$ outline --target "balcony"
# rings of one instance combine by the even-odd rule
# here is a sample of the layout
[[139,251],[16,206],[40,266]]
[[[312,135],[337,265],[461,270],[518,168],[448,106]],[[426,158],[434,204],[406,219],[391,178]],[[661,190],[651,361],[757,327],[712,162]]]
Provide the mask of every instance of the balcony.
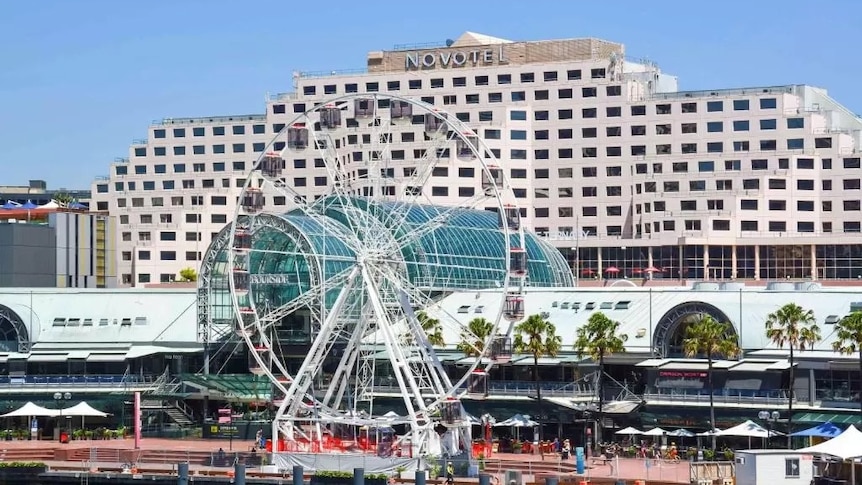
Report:
[[[715,404],[757,405],[762,406],[767,405],[786,406],[788,402],[786,391],[778,390],[767,391],[761,390],[716,389],[712,396]],[[642,396],[649,405],[657,402],[692,403],[709,404],[709,393],[705,390],[699,389],[695,390],[675,389],[653,389]],[[799,399],[794,399],[795,403]]]
[[[564,397],[568,398],[589,397],[595,396],[595,391],[591,386],[581,383],[539,382],[543,397]],[[536,384],[531,381],[489,381],[489,395],[500,396],[534,396],[536,392]],[[400,389],[393,376],[390,382],[374,385],[374,392],[382,394],[401,394]],[[458,390],[467,391],[466,384]]]
[[80,392],[105,392],[123,390],[147,390],[155,386],[158,376],[109,375],[42,375],[38,376],[0,376],[0,394],[18,393],[29,391],[67,389],[76,390]]

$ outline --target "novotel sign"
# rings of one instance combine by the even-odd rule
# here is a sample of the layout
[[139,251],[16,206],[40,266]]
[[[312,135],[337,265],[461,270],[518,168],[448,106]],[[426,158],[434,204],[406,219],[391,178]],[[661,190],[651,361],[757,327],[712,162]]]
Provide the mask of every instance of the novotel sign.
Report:
[[405,57],[405,67],[407,70],[416,69],[431,69],[439,67],[457,67],[496,64],[506,64],[509,62],[505,55],[502,44],[497,50],[491,49],[481,49],[466,51],[436,51],[420,53],[419,52],[407,53]]

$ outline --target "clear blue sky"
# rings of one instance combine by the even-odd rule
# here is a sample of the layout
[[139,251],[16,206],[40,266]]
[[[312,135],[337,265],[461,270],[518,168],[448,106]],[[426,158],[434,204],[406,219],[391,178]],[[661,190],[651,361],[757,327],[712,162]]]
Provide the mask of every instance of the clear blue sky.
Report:
[[860,0],[634,1],[526,0],[435,0],[427,1],[327,0],[321,1],[257,0],[41,0],[22,2],[6,0],[0,8],[0,185],[25,183],[30,179],[46,179],[51,187],[86,188],[95,176],[108,174],[108,164],[116,157],[126,157],[131,140],[144,137],[150,121],[163,118],[264,112],[264,94],[291,90],[291,71],[363,68],[367,51],[389,49],[395,44],[442,41],[470,30],[517,41],[592,36],[625,43],[627,56],[654,59],[664,71],[679,76],[681,90],[800,83],[822,86],[853,111],[862,112],[861,69],[857,58],[862,8]]

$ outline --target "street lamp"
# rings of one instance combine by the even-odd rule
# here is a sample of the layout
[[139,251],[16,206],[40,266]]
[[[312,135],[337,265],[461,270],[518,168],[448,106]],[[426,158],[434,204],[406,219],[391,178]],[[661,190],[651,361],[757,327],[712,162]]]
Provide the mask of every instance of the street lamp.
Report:
[[59,412],[59,431],[58,438],[61,438],[60,434],[62,433],[63,427],[63,419],[62,410],[64,401],[68,401],[72,399],[72,394],[68,392],[63,393],[57,392],[52,396],[57,404],[57,408]]
[[758,413],[758,418],[763,421],[767,423],[767,430],[768,434],[767,439],[767,449],[769,446],[769,439],[772,435],[772,428],[774,424],[779,421],[780,417],[780,413],[777,411],[771,411],[763,410]]

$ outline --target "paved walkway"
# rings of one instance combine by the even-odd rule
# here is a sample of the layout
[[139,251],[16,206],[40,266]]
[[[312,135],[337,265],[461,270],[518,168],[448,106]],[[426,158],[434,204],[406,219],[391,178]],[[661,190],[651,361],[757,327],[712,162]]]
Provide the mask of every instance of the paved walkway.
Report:
[[[603,465],[588,459],[584,477],[657,480],[669,482],[688,483],[690,478],[689,462],[674,463],[663,460],[648,460],[629,458],[622,458]],[[546,455],[544,461],[537,455],[496,453],[486,461],[486,472],[501,476],[515,462],[520,464],[519,468],[527,475],[540,476],[552,473],[565,477],[575,477],[576,473],[568,472],[575,464],[572,459],[566,467],[561,465],[558,455]],[[220,447],[226,452],[250,452],[252,440],[216,440],[148,438],[141,441],[141,449],[176,453],[179,462],[183,452],[216,452]],[[47,449],[61,448],[80,449],[100,448],[105,449],[134,449],[134,440],[130,439],[102,440],[74,441],[68,444],[61,444],[54,441],[0,441],[0,450]],[[167,471],[174,469],[175,463],[152,464],[141,464],[146,468],[163,468]],[[191,470],[226,470],[225,468],[207,467],[192,463]],[[50,462],[59,465],[64,462]]]

